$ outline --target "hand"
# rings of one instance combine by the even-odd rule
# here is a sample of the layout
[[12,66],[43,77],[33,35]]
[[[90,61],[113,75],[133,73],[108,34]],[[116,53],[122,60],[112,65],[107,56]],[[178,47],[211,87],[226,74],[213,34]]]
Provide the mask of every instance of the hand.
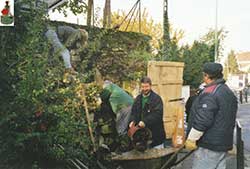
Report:
[[135,122],[133,120],[131,123],[130,121],[129,128],[130,128],[135,125]]
[[140,128],[144,128],[145,127],[145,123],[142,121],[140,121],[138,125]]
[[188,139],[187,141],[186,139],[185,146],[186,149],[191,151],[197,149],[196,141],[193,141]]
[[134,124],[133,122],[130,128],[129,127],[128,133],[127,133],[130,138],[132,138],[134,134],[139,128],[139,127],[134,125]]

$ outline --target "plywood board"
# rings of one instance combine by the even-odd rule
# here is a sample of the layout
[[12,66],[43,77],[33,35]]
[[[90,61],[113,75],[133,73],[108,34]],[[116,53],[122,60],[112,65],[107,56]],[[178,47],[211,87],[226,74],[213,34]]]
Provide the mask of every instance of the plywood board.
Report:
[[160,95],[163,101],[164,107],[164,114],[163,116],[164,126],[167,138],[171,138],[173,134],[176,121],[176,109],[179,105],[179,103],[177,102],[169,102],[169,100],[180,98],[181,98],[181,94],[183,81],[183,73],[184,63],[180,62],[176,62],[156,61],[150,61],[148,64],[147,75],[151,78],[152,82],[152,87],[154,91]]

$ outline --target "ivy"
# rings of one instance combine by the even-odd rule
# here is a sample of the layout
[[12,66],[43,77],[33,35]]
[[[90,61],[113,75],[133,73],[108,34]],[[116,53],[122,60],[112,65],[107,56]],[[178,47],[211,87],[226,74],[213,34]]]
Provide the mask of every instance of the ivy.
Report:
[[50,56],[50,49],[44,35],[48,21],[43,9],[38,9],[27,12],[21,10],[20,6],[24,4],[20,4],[15,9],[15,28],[1,28],[0,38],[2,41],[0,51],[3,54],[0,61],[1,66],[1,84],[0,88],[1,95],[1,99],[0,141],[1,145],[0,152],[0,157],[1,161],[0,168],[58,168],[66,168],[69,164],[68,160],[76,158],[80,159],[85,164],[90,165],[92,161],[90,154],[92,150],[92,144],[89,138],[88,127],[85,118],[85,113],[81,101],[76,92],[82,78],[80,76],[76,78],[81,80],[69,83],[63,83],[63,76],[64,72],[62,62],[58,56]]
[[[118,83],[128,79],[132,80],[137,78],[142,74],[146,72],[146,60],[150,58],[149,37],[141,34],[131,33],[125,33],[109,30],[83,27],[76,25],[70,25],[76,28],[85,28],[89,33],[89,46],[81,55],[81,60],[77,65],[77,71],[80,73],[71,78],[71,80],[65,80],[65,72],[62,59],[58,56],[52,54],[51,49],[44,35],[49,24],[54,25],[65,25],[65,23],[56,23],[48,21],[47,17],[44,13],[44,9],[34,9],[32,1],[24,1],[16,4],[15,11],[15,27],[0,27],[0,51],[1,55],[0,64],[0,143],[0,159],[1,161],[0,168],[16,168],[20,169],[35,168],[66,168],[73,164],[69,161],[76,158],[89,167],[95,168],[95,161],[92,153],[93,149],[89,134],[85,113],[82,100],[81,90],[86,90],[86,96],[90,113],[95,112],[97,108],[96,101],[96,97],[100,90],[98,86],[93,83],[94,79],[94,71],[96,67],[99,68],[103,76],[109,77]],[[31,10],[27,12],[21,9],[22,4],[29,5]],[[82,83],[91,83],[82,88]]]

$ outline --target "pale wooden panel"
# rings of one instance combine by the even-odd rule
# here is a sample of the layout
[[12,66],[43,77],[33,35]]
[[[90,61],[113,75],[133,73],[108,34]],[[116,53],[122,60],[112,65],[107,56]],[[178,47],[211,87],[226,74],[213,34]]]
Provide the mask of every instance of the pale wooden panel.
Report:
[[176,122],[176,118],[174,119],[170,120],[172,121],[167,120],[169,121],[164,121],[164,127],[167,138],[172,138],[173,132],[174,131],[175,131]]
[[181,92],[183,81],[183,71],[184,63],[178,62],[153,61],[148,62],[148,68],[147,73],[150,78],[151,78],[152,82],[152,87],[154,91],[160,95],[163,101],[164,107],[164,115],[163,115],[165,131],[167,136],[167,138],[171,138],[174,131],[176,120],[176,107],[178,107],[179,102],[167,102],[172,99],[176,99],[181,97]]

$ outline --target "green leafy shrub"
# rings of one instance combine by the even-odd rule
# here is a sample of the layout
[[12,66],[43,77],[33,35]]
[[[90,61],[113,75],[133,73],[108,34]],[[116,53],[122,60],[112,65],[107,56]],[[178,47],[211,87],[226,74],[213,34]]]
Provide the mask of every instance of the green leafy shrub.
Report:
[[46,30],[47,19],[42,10],[36,9],[32,9],[28,12],[21,11],[17,5],[15,15],[15,28],[1,28],[0,38],[3,42],[0,49],[3,57],[1,59],[1,101],[0,140],[1,145],[0,152],[0,157],[1,161],[0,168],[16,168],[20,169],[37,168],[65,168],[70,164],[69,160],[77,158],[87,165],[91,165],[91,157],[92,145],[89,138],[88,127],[85,118],[85,114],[81,100],[78,96],[76,90],[81,81],[81,77],[76,77],[77,80],[70,83],[64,83],[63,78],[64,72],[62,62],[58,56],[50,56],[50,52],[44,34]]

